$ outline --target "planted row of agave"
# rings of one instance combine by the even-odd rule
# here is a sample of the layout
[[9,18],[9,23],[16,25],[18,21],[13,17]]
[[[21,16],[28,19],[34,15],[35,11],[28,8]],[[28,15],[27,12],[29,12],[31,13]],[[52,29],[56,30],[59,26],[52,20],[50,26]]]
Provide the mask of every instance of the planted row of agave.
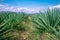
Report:
[[[0,15],[0,40],[6,40],[4,39],[8,40],[17,40],[17,39],[15,39],[16,37],[17,34],[18,36],[18,39],[18,40],[21,40],[23,39],[19,39],[20,36],[19,35],[21,34],[18,35],[18,32],[21,33],[22,32],[28,32],[29,34],[28,35],[32,34],[30,35],[33,36],[32,33],[35,35],[36,35],[36,37],[35,38],[31,38],[30,36],[31,39],[29,39],[29,36],[26,40],[36,40],[36,39],[39,40],[46,40],[42,38],[41,35],[44,35],[44,33],[48,36],[50,37],[47,37],[51,39],[48,40],[58,40],[60,39],[60,33],[59,35],[60,31],[60,11],[53,9],[55,10],[49,10],[43,13],[42,12],[34,14],[27,14],[21,13],[7,12],[1,12]],[[39,39],[37,39],[37,35],[38,34],[39,36],[40,34]],[[45,39],[47,40],[49,39]],[[33,25],[33,26],[32,27],[32,25]],[[30,30],[30,28],[31,28],[31,29]],[[28,31],[26,31],[26,30],[27,30]],[[17,32],[17,33],[16,33],[16,32]]]

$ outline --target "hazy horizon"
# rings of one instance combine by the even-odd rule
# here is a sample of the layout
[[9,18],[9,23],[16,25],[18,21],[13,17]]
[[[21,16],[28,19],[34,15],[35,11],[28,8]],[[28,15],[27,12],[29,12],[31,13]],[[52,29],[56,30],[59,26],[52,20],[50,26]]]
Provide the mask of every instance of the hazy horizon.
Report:
[[60,9],[60,0],[0,0],[0,12],[1,10],[4,11],[15,11],[20,12],[18,11],[31,12],[36,12],[46,10],[49,6],[50,8],[53,7],[59,7]]

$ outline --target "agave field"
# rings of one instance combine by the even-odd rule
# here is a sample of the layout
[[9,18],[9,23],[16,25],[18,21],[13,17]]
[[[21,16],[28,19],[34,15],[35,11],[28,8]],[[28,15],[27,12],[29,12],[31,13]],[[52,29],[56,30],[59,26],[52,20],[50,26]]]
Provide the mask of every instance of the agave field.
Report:
[[36,13],[34,14],[28,14],[21,12],[18,13],[14,12],[0,12],[0,40],[60,40],[60,11],[55,9],[49,10],[48,8],[48,11]]

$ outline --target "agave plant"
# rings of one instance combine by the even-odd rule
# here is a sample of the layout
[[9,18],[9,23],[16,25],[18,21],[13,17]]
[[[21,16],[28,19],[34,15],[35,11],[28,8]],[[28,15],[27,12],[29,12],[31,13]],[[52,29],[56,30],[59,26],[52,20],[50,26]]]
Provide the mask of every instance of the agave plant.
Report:
[[8,39],[13,38],[13,36],[11,26],[13,24],[10,24],[11,20],[10,22],[9,14],[0,13],[0,40],[10,40]]
[[37,29],[39,33],[45,33],[46,32],[56,35],[56,37],[60,40],[60,33],[59,35],[60,31],[60,11],[55,9],[51,9],[53,10],[49,10],[46,12],[38,14],[35,14],[35,17],[33,14],[33,19],[34,17],[33,22]]
[[15,40],[17,39],[13,39],[17,36],[13,34],[15,33],[13,32],[17,32],[15,31],[17,30],[21,31],[25,29],[21,26],[21,22],[24,18],[25,14],[24,13],[20,13],[8,12],[1,12],[0,15],[0,40]]

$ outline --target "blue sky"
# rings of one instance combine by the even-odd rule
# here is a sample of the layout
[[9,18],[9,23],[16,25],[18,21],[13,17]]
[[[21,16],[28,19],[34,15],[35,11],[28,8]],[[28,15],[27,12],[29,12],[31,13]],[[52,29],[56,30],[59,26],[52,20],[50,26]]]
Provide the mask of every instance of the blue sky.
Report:
[[11,5],[9,6],[14,6],[27,7],[42,7],[40,6],[44,7],[47,6],[51,6],[60,4],[60,0],[0,0],[0,4]]
[[60,0],[0,0],[0,11],[8,11],[21,12],[19,11],[27,12],[32,13],[30,12],[36,13],[34,12],[44,11],[48,9],[46,8],[51,8],[49,9],[54,8],[60,8]]

